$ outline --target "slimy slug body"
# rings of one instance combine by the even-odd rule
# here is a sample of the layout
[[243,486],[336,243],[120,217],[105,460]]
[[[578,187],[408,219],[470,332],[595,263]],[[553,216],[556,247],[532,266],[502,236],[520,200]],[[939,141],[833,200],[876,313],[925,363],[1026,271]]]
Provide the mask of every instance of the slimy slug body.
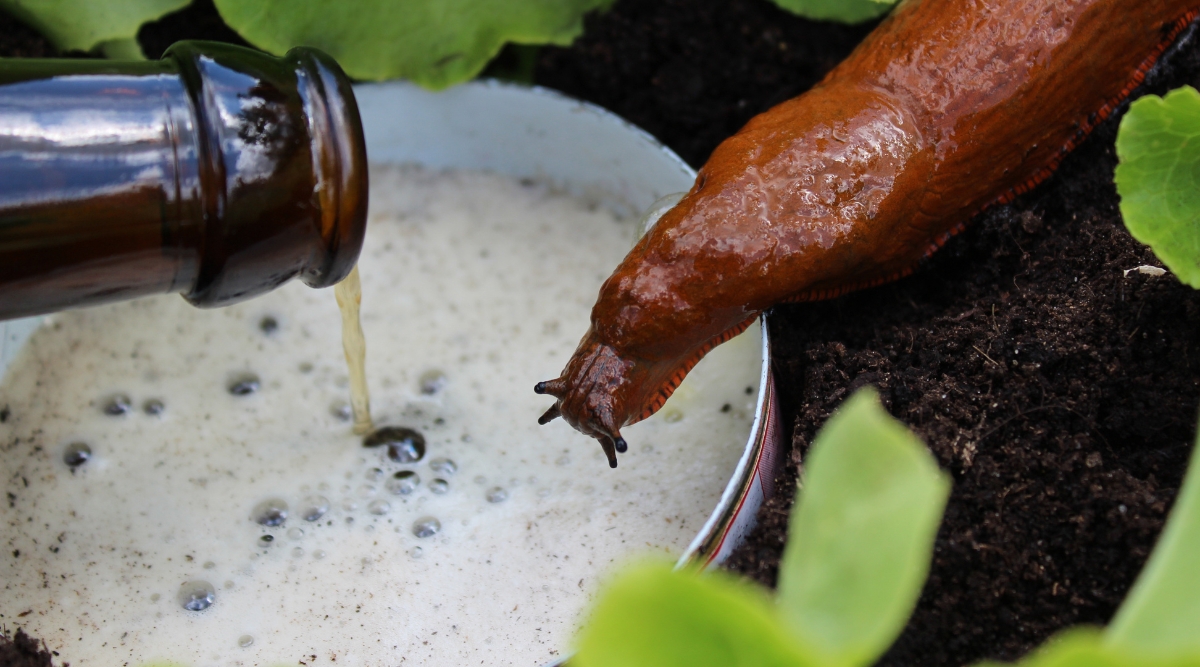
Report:
[[587,332],[559,378],[538,384],[535,390],[558,399],[540,421],[562,416],[579,431],[599,439],[613,467],[625,444],[618,429],[655,413],[706,351],[741,331],[764,310],[779,302],[823,299],[905,276],[985,206],[1011,199],[1047,177],[1067,152],[1134,89],[1164,50],[1193,18],[1198,0],[906,0],[843,62],[813,89],[758,116],[715,149],[686,196],[643,237],[602,286]]

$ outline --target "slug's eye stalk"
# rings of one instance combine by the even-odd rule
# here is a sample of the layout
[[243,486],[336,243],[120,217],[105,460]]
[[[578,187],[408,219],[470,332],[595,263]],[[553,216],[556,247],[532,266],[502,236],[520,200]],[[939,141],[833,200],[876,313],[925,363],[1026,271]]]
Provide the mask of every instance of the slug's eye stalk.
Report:
[[[628,449],[628,444],[616,429],[608,429],[601,427],[597,424],[589,424],[586,432],[598,440],[607,458],[611,468],[617,468],[616,453],[625,453]],[[541,395],[552,395],[558,400],[538,418],[538,424],[544,425],[561,416],[563,399],[568,392],[567,384],[561,377],[555,380],[539,382],[534,387],[534,392]],[[571,425],[580,428],[573,421]]]
[[561,413],[557,402],[553,405],[539,417],[538,421],[539,425],[544,425],[561,416]]
[[605,435],[601,435],[596,439],[598,439],[607,458],[610,466],[610,468],[617,468],[616,447],[614,439]]
[[565,382],[560,378],[554,380],[538,382],[534,387],[534,392],[540,395],[544,395],[548,394],[560,399],[566,391]]
[[543,395],[550,394],[558,399],[538,420],[539,425],[544,425],[561,416],[560,405],[562,397],[566,390],[565,384],[561,378],[555,380],[538,382],[534,387],[535,394]]

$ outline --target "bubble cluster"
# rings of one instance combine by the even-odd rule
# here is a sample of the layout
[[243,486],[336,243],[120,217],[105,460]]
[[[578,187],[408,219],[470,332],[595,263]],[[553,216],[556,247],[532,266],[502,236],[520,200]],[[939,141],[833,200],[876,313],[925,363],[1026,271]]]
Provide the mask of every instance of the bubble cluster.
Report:
[[203,611],[215,603],[215,589],[210,583],[201,580],[187,581],[181,586],[177,595],[177,600],[184,609],[195,612]]
[[[268,497],[254,506],[250,518],[261,526],[282,529],[278,531],[265,531],[255,537],[255,549],[248,555],[252,559],[290,556],[289,560],[297,561],[311,554],[312,559],[319,560],[327,556],[325,551],[305,542],[308,538],[307,531],[318,529],[333,510],[337,521],[369,533],[381,527],[391,532],[393,522],[396,534],[404,532],[404,520],[391,519],[390,515],[407,512],[410,508],[419,511],[429,497],[421,494],[414,501],[394,499],[376,493],[380,485],[392,496],[411,496],[421,488],[421,475],[411,468],[425,460],[427,452],[427,438],[417,429],[400,426],[383,426],[362,437],[364,448],[386,448],[387,461],[361,456],[356,466],[336,472],[337,483],[301,484],[297,490],[304,498],[292,508],[298,517],[312,523],[314,527],[284,526],[290,513],[288,502],[277,496]],[[451,491],[451,480],[459,471],[459,465],[449,457],[439,456],[429,460],[429,471],[436,476],[424,482],[432,495],[444,495]],[[429,538],[440,534],[442,522],[434,516],[424,516],[410,524],[410,533],[419,538]],[[504,488],[496,487],[487,491],[485,498],[494,503],[507,499],[508,493]],[[414,558],[422,557],[421,547],[414,547],[407,552]],[[407,464],[405,469],[396,470],[394,463]],[[480,476],[475,480],[486,488],[486,480]],[[199,608],[206,603],[202,602],[191,603]],[[295,562],[288,568],[296,570]],[[323,493],[309,493],[315,489]],[[204,597],[201,590],[197,599]]]
[[89,445],[83,442],[73,442],[66,446],[63,455],[63,460],[73,471],[88,462],[92,455],[92,451]]
[[252,511],[251,515],[251,519],[257,523],[264,526],[273,527],[282,525],[286,520],[288,516],[288,506],[286,502],[279,498],[269,498],[256,505]]
[[414,491],[420,483],[420,478],[415,472],[408,470],[403,470],[395,473],[385,484],[385,488],[394,495],[409,495]]
[[439,520],[433,517],[425,517],[415,521],[412,527],[412,531],[415,536],[419,538],[427,538],[435,535],[440,531],[441,525]]

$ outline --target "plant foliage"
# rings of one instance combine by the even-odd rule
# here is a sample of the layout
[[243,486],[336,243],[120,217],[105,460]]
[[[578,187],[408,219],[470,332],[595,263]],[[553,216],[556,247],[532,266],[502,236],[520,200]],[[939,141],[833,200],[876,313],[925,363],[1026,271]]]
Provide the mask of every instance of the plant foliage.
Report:
[[[920,441],[884,412],[868,389],[853,395],[821,430],[808,455],[805,479],[790,520],[789,540],[779,572],[779,591],[773,603],[763,590],[725,574],[672,570],[665,564],[641,564],[624,571],[602,594],[578,640],[579,654],[570,662],[575,667],[709,667],[728,666],[861,667],[875,662],[905,625],[927,573],[935,533],[950,486]],[[1200,437],[1186,477],[1161,538],[1128,597],[1107,629],[1080,627],[1063,631],[1017,663],[1017,667],[1200,667],[1200,481]],[[982,662],[975,667],[1003,667],[1002,663]]]
[[862,390],[849,399],[822,430],[811,448],[805,480],[791,519],[791,538],[781,566],[778,598],[773,605],[764,592],[723,575],[701,575],[691,571],[672,572],[667,566],[641,565],[621,574],[604,594],[579,639],[579,652],[571,664],[586,667],[780,665],[852,667],[869,664],[881,655],[905,623],[918,596],[930,561],[935,532],[949,492],[949,481],[920,441],[883,411],[873,390]]
[[928,572],[935,537],[951,484],[920,440],[883,410],[873,389],[856,392],[828,421],[816,438],[806,461],[806,477],[790,520],[790,538],[779,570],[778,603],[791,632],[823,665],[846,666],[871,664],[894,641],[912,612]]
[[765,591],[719,571],[702,577],[691,571],[672,571],[669,563],[647,562],[627,568],[607,587],[578,643],[579,651],[570,661],[571,667],[706,667],[786,667],[798,665],[814,665],[790,640]]
[[431,88],[442,88],[472,78],[496,55],[504,43],[567,45],[582,32],[582,16],[587,12],[608,7],[614,0],[427,0],[403,2],[391,0],[360,0],[351,6],[329,0],[215,0],[223,19],[246,40],[268,51],[280,54],[298,45],[313,46],[331,54],[351,77],[369,80],[406,78]]
[[1119,163],[1114,178],[1120,198],[1120,210],[1127,227],[1136,240],[1150,245],[1158,258],[1184,283],[1200,289],[1200,94],[1189,85],[1162,96],[1148,95],[1134,101],[1120,124],[1116,147]]
[[833,21],[844,23],[860,23],[883,16],[896,4],[897,0],[771,0],[776,4],[786,10],[809,19]]
[[[1200,659],[1194,656],[1178,655],[1171,657],[1152,657],[1111,645],[1104,633],[1097,629],[1082,627],[1064,631],[1051,638],[1019,663],[1019,667],[1200,667]],[[980,662],[975,667],[1003,667],[1003,663]]]

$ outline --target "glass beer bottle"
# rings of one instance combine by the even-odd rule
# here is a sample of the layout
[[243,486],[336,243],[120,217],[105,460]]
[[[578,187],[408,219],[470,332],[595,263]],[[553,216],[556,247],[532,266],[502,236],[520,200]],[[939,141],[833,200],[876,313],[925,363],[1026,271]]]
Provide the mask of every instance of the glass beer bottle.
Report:
[[350,82],[331,58],[313,49],[295,48],[279,59],[245,48],[210,42],[179,42],[158,62],[29,59],[0,59],[0,320],[158,293],[178,292],[198,307],[219,306],[262,294],[297,276],[312,287],[330,286],[345,277],[357,261],[365,230],[368,187],[364,139]]

